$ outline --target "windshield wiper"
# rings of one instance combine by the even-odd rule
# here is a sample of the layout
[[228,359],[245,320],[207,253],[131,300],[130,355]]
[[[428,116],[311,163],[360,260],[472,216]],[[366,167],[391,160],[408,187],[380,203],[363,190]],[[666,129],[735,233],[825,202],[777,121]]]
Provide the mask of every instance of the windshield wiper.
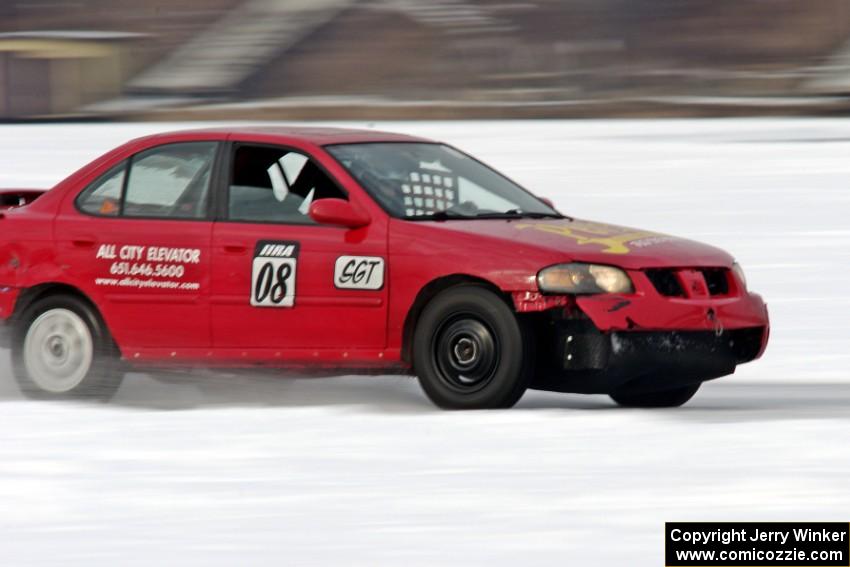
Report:
[[522,214],[525,217],[535,219],[542,219],[549,218],[558,219],[569,218],[559,213],[545,213],[527,212]]
[[452,211],[438,211],[431,214],[405,217],[405,220],[422,221],[464,219],[520,219],[524,218],[539,219],[552,218],[559,219],[568,218],[558,213],[528,212],[521,211],[520,209],[512,209],[504,212],[482,212],[471,215],[467,215]]
[[404,217],[405,220],[420,221],[426,221],[435,220],[439,221],[443,220],[460,219],[466,219],[477,218],[474,216],[464,215],[456,212],[443,210],[445,211],[438,211],[431,214],[411,216]]
[[512,209],[502,212],[494,212],[480,213],[474,216],[476,218],[493,219],[509,219],[528,218],[535,219],[554,218],[559,219],[565,217],[558,213],[532,212],[528,212],[517,209]]

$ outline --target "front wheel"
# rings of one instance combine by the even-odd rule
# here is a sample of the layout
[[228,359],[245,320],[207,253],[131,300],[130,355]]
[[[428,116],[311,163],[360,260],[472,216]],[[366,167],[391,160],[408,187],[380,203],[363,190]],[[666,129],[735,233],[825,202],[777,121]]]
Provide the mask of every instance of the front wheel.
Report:
[[413,365],[423,390],[436,405],[446,409],[486,409],[507,408],[513,406],[525,392],[531,377],[531,358],[521,324],[508,305],[494,293],[480,286],[460,286],[443,292],[430,302],[422,314],[415,331],[413,349]]
[[672,389],[654,392],[637,394],[627,393],[613,393],[609,395],[618,405],[626,407],[647,408],[679,407],[689,401],[697,392],[702,384],[698,383]]
[[105,400],[111,398],[120,385],[123,375],[117,367],[117,354],[105,326],[91,307],[77,297],[66,295],[57,295],[38,300],[25,310],[15,330],[12,358],[14,376],[22,392],[29,397],[39,399],[82,399]]

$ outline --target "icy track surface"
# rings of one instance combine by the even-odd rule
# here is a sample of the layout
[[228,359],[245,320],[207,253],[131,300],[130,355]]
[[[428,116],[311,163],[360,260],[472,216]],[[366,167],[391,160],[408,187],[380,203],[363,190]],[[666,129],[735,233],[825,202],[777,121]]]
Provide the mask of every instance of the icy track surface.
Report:
[[[619,410],[605,398],[528,393],[514,411],[450,413],[433,410],[412,379],[396,377],[281,380],[196,377],[191,383],[163,384],[143,375],[131,375],[110,406],[22,402],[10,380],[8,354],[0,352],[0,565],[405,565],[562,565],[662,566],[664,520],[847,520],[850,509],[850,291],[850,120],[762,120],[415,123],[378,123],[380,128],[436,137],[472,152],[576,216],[668,232],[713,243],[731,251],[746,269],[751,287],[766,296],[773,317],[772,343],[764,359],[740,369],[736,376],[709,383],[686,408],[663,411]],[[0,187],[50,186],[89,160],[130,137],[180,127],[175,124],[0,126]]]

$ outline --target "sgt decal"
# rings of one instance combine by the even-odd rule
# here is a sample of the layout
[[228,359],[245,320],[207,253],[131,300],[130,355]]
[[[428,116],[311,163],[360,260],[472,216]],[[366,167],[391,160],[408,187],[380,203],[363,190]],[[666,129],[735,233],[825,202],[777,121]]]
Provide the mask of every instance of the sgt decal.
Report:
[[286,308],[292,308],[295,302],[296,274],[299,250],[299,242],[283,241],[259,241],[256,246],[252,266],[251,305],[255,307]]
[[340,289],[377,290],[383,288],[385,266],[384,259],[380,257],[358,256],[341,256],[335,261],[334,280],[334,286]]

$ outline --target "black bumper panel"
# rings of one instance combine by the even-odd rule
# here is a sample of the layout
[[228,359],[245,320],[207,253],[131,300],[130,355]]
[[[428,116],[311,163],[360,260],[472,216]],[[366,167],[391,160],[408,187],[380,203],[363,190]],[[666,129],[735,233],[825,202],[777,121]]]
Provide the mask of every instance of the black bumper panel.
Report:
[[538,338],[537,376],[531,387],[544,390],[581,393],[610,393],[614,391],[637,393],[663,390],[700,382],[732,374],[737,365],[757,357],[765,329],[761,327],[724,331],[720,333],[708,331],[635,331],[602,333],[588,322],[575,321],[550,327],[547,339]]

